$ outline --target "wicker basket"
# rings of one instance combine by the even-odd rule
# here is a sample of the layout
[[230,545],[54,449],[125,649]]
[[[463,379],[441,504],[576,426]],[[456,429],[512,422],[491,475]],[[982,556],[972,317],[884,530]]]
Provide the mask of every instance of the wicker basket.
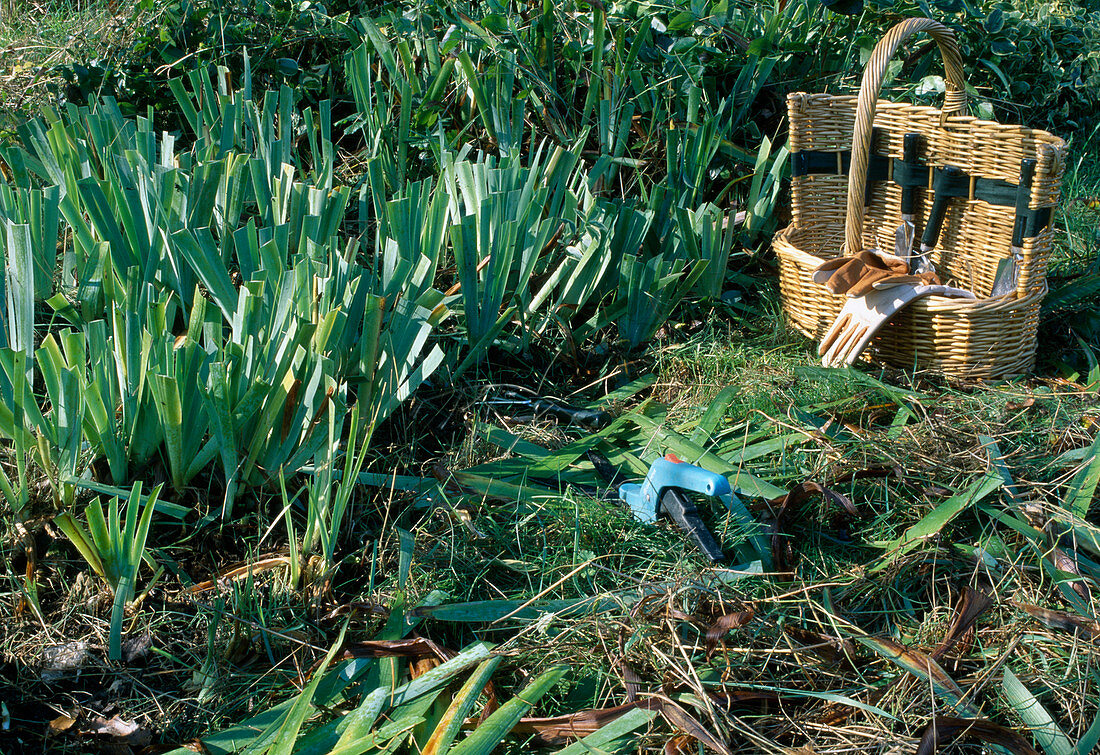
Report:
[[[793,174],[792,183],[793,223],[775,237],[783,308],[792,326],[818,340],[832,323],[846,299],[812,282],[811,272],[826,259],[872,247],[893,252],[895,230],[901,222],[901,180],[928,182],[916,191],[914,219],[919,239],[930,209],[933,180],[947,165],[962,171],[946,210],[940,237],[930,256],[943,282],[973,291],[979,297],[973,301],[934,296],[914,301],[882,329],[865,354],[894,366],[935,370],[966,379],[998,379],[1025,373],[1033,366],[1040,303],[1046,291],[1046,267],[1052,239],[1049,216],[1058,199],[1064,160],[1065,141],[1045,132],[967,117],[961,57],[950,30],[931,19],[917,18],[898,23],[876,46],[866,68],[858,97],[798,93],[788,96]],[[887,64],[903,41],[920,30],[930,33],[938,45],[946,70],[947,90],[943,109],[877,100]],[[1019,217],[1026,229],[1015,292],[990,296],[1000,261],[1012,256],[1013,229]],[[1024,158],[1037,161],[1026,210],[1017,212],[1016,197]],[[904,135],[919,134],[922,174],[902,165]]]

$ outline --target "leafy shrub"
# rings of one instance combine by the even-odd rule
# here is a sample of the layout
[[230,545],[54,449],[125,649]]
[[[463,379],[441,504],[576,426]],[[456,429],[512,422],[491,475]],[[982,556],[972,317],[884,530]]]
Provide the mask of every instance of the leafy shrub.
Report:
[[[1050,0],[1019,2],[1000,0],[873,0],[868,15],[875,30],[863,28],[857,44],[867,52],[884,29],[900,16],[925,15],[945,23],[955,31],[975,99],[989,102],[979,113],[1007,123],[1020,123],[1064,136],[1090,133],[1100,120],[1094,105],[1100,98],[1100,9],[1078,0]],[[902,77],[907,83],[943,73],[937,55],[912,56],[913,68]]]
[[231,87],[248,77],[257,89],[277,89],[283,82],[294,87],[303,103],[312,105],[343,90],[341,57],[357,38],[348,32],[347,23],[351,13],[361,10],[360,3],[338,0],[328,5],[302,0],[143,0],[137,5],[131,22],[140,29],[136,36],[89,62],[60,65],[56,71],[61,80],[52,89],[63,100],[86,106],[92,97],[113,97],[124,115],[139,114],[154,106],[161,129],[180,130],[179,112],[168,88],[168,82],[190,71],[227,69]]

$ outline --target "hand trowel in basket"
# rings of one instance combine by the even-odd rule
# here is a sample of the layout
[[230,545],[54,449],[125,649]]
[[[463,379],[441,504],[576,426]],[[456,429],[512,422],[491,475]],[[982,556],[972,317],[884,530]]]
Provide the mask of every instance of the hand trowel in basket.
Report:
[[962,175],[962,171],[954,166],[947,165],[936,175],[933,191],[934,195],[920,243],[920,254],[915,262],[914,273],[936,272],[929,255],[939,240],[949,199],[948,186]]
[[[902,185],[901,196],[901,223],[895,231],[895,255],[906,260],[910,260],[915,238],[914,211],[915,207],[915,187],[906,183]],[[903,139],[903,161],[911,170],[918,166],[917,155],[920,135],[916,133],[907,133]],[[917,266],[910,264],[910,273],[925,272]],[[928,260],[924,256],[921,260]]]
[[[920,252],[914,256],[915,228],[915,188],[909,181],[903,185],[901,196],[901,223],[895,231],[895,255],[911,261],[910,272],[915,275],[934,274],[936,269],[929,256],[939,239],[949,198],[946,186],[961,174],[960,168],[946,165],[937,176],[933,191],[933,199],[920,243]],[[903,138],[903,161],[912,172],[919,168],[918,152],[920,135],[916,133],[906,133]]]
[[1011,255],[999,261],[991,293],[992,297],[1008,294],[1016,289],[1020,271],[1019,266],[1023,259],[1023,239],[1026,228],[1028,206],[1037,162],[1033,159],[1024,159],[1021,163],[1021,174],[1016,196],[1015,219],[1011,243]]

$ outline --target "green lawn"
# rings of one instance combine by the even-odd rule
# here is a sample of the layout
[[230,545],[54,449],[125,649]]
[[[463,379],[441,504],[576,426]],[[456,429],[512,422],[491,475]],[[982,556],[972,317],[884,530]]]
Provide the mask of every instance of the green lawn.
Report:
[[[814,345],[785,326],[770,236],[789,220],[783,96],[798,89],[835,91],[856,81],[862,51],[917,5],[869,3],[861,14],[841,15],[813,0],[759,6],[748,2],[573,4],[199,3],[108,10],[101,5],[37,5],[1,19],[0,233],[6,305],[0,317],[0,545],[4,577],[0,749],[5,752],[594,752],[1092,752],[1100,738],[1096,662],[1100,524],[1092,502],[1100,475],[1099,183],[1095,118],[1082,99],[1100,92],[1100,21],[1076,5],[933,4],[959,35],[979,107],[1062,132],[1070,141],[1034,374],[988,385],[864,362],[851,369],[820,368]],[[646,524],[623,507],[591,452],[637,481],[656,457],[670,452],[733,480],[740,503],[694,499],[730,562],[712,565],[669,520]],[[936,75],[920,43],[907,47],[890,96],[933,99],[901,84]],[[563,407],[603,412],[600,423],[568,422]]]

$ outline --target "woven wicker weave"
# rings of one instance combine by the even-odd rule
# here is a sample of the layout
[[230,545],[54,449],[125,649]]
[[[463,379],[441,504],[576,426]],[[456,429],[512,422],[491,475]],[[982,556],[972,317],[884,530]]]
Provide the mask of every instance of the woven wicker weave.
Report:
[[[920,18],[898,23],[877,45],[867,65],[858,97],[798,93],[788,96],[791,151],[796,158],[801,153],[837,153],[837,172],[795,176],[792,180],[793,224],[778,234],[773,243],[780,262],[780,282],[783,308],[793,327],[819,340],[843,305],[845,299],[812,282],[811,271],[827,259],[873,247],[893,252],[895,230],[901,222],[901,188],[891,180],[875,180],[868,195],[865,188],[872,151],[892,174],[894,158],[902,159],[904,134],[920,134],[922,163],[932,169],[954,166],[970,177],[970,196],[950,200],[939,239],[931,257],[943,281],[975,292],[977,301],[940,297],[921,298],[902,311],[881,331],[868,350],[868,356],[896,366],[935,370],[966,379],[998,379],[1028,372],[1034,363],[1039,306],[1046,291],[1046,268],[1053,233],[1050,227],[1025,240],[1016,292],[990,298],[1000,260],[1010,257],[1016,209],[975,198],[975,179],[1018,185],[1023,158],[1037,160],[1028,209],[1051,208],[1057,203],[1064,164],[1064,141],[1046,132],[967,117],[961,58],[950,30],[933,20]],[[936,40],[945,64],[947,91],[943,109],[877,100],[888,62],[905,39],[924,30]],[[920,235],[929,209],[931,190],[916,190],[915,224]],[[846,175],[841,162],[850,149],[852,166]]]

